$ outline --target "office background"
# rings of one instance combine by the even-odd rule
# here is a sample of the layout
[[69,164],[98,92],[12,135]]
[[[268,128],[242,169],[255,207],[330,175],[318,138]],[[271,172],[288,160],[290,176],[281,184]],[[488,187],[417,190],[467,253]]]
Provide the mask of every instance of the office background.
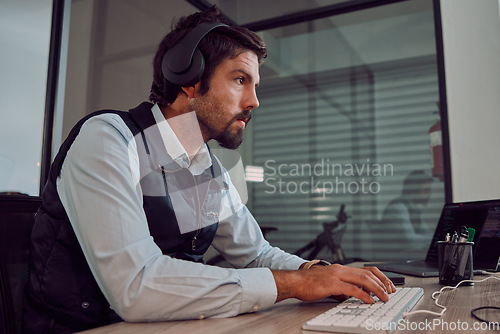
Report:
[[[443,127],[444,154],[441,158],[447,172],[441,177],[434,176],[429,204],[423,207],[422,218],[432,230],[444,202],[499,198],[500,178],[496,172],[500,159],[497,147],[500,135],[496,128],[500,121],[500,33],[498,0],[468,1],[464,0],[350,1],[327,0],[277,1],[212,1],[236,24],[249,26],[260,33],[269,47],[269,56],[261,71],[262,84],[258,91],[261,107],[257,109],[239,152],[244,167],[252,166],[264,174],[261,182],[247,182],[248,205],[262,226],[279,228],[267,237],[272,243],[292,252],[314,238],[322,229],[321,223],[335,220],[341,203],[350,217],[341,244],[347,256],[373,259],[403,256],[376,248],[371,229],[373,222],[380,221],[384,206],[400,194],[405,176],[413,170],[423,170],[432,176],[431,127],[438,123]],[[38,195],[46,164],[76,121],[92,111],[104,108],[128,109],[148,98],[151,79],[151,60],[160,39],[169,30],[172,19],[191,13],[209,4],[205,1],[125,0],[22,1],[1,0],[1,73],[2,111],[0,165],[0,190]],[[425,246],[412,254],[417,258],[425,255]]]

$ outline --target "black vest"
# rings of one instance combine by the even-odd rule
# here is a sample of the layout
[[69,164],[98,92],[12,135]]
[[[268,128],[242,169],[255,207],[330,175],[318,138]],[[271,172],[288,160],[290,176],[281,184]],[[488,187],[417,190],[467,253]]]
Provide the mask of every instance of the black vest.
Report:
[[[203,263],[203,255],[210,245],[216,233],[222,195],[227,188],[222,176],[222,168],[212,155],[212,166],[199,176],[193,176],[186,168],[181,168],[167,155],[163,143],[155,144],[159,139],[150,103],[145,102],[128,112],[109,110],[104,110],[91,114],[84,118],[74,127],[61,147],[51,167],[49,178],[42,194],[42,204],[37,214],[32,236],[30,275],[26,294],[25,321],[26,332],[40,333],[51,332],[70,332],[88,329],[119,321],[120,317],[112,310],[95,281],[57,193],[56,181],[67,153],[85,121],[94,116],[106,113],[114,113],[120,116],[134,135],[137,145],[141,169],[141,188],[143,192],[143,206],[151,234],[163,253],[172,257]],[[188,189],[204,183],[205,201],[192,203],[198,207],[197,213],[201,218],[196,228],[182,234],[171,201],[179,197],[169,193],[171,184],[178,188]],[[148,189],[153,184],[156,188]]]

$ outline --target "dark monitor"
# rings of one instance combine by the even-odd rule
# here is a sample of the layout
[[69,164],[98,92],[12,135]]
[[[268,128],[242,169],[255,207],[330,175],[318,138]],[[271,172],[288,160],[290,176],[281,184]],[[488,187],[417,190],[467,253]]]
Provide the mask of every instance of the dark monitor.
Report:
[[474,267],[483,269],[496,270],[497,268],[500,256],[500,200],[489,200],[487,201],[482,201],[446,204],[442,211],[432,242],[427,255],[426,261],[437,262],[437,250],[436,241],[440,241],[444,240],[447,233],[453,234],[454,231],[459,232],[461,226],[471,227],[475,229],[474,242],[473,249]]

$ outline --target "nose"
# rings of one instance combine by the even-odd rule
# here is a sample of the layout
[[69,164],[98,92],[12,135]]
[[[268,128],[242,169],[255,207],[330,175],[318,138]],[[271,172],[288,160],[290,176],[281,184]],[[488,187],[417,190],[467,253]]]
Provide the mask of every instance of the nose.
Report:
[[245,107],[244,109],[250,110],[255,109],[259,107],[259,102],[256,91],[255,87],[251,87],[253,88],[249,88],[247,97],[245,103]]

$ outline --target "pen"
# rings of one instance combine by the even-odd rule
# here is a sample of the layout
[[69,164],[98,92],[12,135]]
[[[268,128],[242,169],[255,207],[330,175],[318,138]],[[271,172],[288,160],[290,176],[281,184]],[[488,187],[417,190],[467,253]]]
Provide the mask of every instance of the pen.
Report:
[[469,237],[469,232],[466,226],[461,226],[460,235],[458,242],[463,243],[463,242],[467,242]]
[[449,250],[446,255],[448,258],[445,262],[446,266],[444,278],[445,278],[445,281],[452,281],[455,275],[458,264],[459,266],[460,257],[460,253],[459,246],[456,244],[459,238],[457,231],[454,231],[451,240],[451,244]]

